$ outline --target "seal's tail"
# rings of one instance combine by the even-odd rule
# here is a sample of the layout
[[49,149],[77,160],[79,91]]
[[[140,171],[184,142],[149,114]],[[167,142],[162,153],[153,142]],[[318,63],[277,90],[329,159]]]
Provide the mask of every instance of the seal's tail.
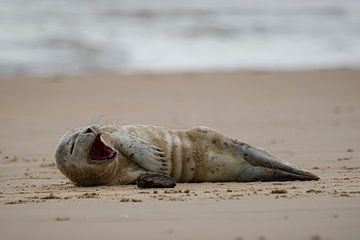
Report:
[[241,153],[242,157],[251,164],[242,174],[241,179],[245,181],[254,177],[258,180],[267,181],[276,181],[299,180],[317,180],[320,178],[312,173],[295,165],[283,160],[278,159],[265,151],[251,146],[247,144],[243,143],[239,143],[238,148]]

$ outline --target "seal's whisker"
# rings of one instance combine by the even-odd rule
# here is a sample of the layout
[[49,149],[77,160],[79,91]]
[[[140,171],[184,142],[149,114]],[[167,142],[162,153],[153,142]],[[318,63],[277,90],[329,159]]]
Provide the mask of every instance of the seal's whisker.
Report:
[[108,125],[108,122],[105,118],[104,120],[104,115],[100,115],[96,120],[91,121],[91,124],[90,125],[96,128],[100,128],[106,125],[107,123]]
[[104,117],[105,119],[104,115],[100,115],[97,120],[97,122],[96,120],[97,126],[101,127],[102,126],[106,123],[105,122]]

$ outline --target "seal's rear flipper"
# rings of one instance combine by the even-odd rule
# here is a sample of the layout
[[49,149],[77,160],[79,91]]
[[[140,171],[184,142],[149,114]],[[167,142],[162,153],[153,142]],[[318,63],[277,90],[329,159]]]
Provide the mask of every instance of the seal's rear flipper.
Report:
[[309,173],[309,175],[303,174],[298,174],[285,171],[277,169],[268,168],[264,167],[256,166],[249,165],[247,168],[242,171],[238,179],[238,181],[242,182],[257,181],[287,181],[298,180],[302,181],[309,180],[318,180],[319,178],[313,174]]
[[[243,143],[238,143],[237,148],[240,152],[243,158],[251,164],[248,168],[244,169],[243,173],[244,175],[244,181],[252,181],[256,180],[269,181],[276,181],[299,180],[317,180],[320,178],[314,174],[299,167],[286,161],[278,159],[265,151],[257,148],[251,147],[250,145]],[[254,176],[255,180],[246,180],[252,176]]]

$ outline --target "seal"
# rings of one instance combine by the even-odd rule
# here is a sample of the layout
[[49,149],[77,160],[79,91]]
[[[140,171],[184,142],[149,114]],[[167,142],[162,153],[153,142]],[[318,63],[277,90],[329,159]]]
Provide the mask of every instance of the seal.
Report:
[[[319,180],[318,176],[286,161],[278,159],[265,151],[251,146],[247,144],[223,135],[207,127],[196,127],[186,130],[172,130],[162,127],[147,125],[133,125],[117,127],[111,126],[100,126],[95,124],[84,128],[78,128],[65,134],[61,139],[57,147],[55,155],[57,166],[62,173],[78,186],[133,184],[145,174],[141,181],[143,186],[160,187],[174,186],[174,181],[179,182],[234,182],[267,181],[314,180]],[[144,181],[151,181],[151,173],[156,177],[156,183],[144,184]],[[165,179],[166,184],[161,185],[161,179]]]

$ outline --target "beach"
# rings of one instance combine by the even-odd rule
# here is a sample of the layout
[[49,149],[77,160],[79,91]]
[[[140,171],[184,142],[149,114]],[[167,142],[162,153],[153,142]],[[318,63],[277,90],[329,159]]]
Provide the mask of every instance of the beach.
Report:
[[[101,74],[72,76],[32,77],[0,77],[0,230],[4,239],[65,239],[69,238],[86,239],[92,238],[121,239],[347,239],[358,239],[360,214],[360,70],[339,69],[334,70],[284,71],[223,71],[176,73]],[[73,128],[86,126],[93,123],[102,123],[110,125],[145,124],[158,125],[176,129],[185,129],[200,125],[211,127],[224,134],[266,150],[281,158],[312,171],[320,177],[320,181],[300,182],[202,183],[179,184],[173,189],[138,189],[135,185],[121,186],[103,186],[87,188],[76,187],[57,170],[54,159],[54,150],[62,135]]]

